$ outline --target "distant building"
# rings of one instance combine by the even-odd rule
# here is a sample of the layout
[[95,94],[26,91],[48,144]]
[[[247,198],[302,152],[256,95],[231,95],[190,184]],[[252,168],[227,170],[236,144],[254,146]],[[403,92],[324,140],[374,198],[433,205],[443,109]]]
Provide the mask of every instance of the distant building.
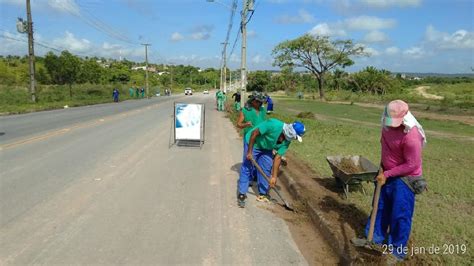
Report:
[[169,74],[169,72],[165,71],[161,71],[163,72],[158,72],[156,73],[160,76],[164,74]]
[[146,66],[135,66],[130,69],[132,70],[136,70],[134,71],[139,70],[146,70]]
[[[146,70],[146,66],[135,66],[130,69],[136,71],[139,70],[144,70],[144,71]],[[148,71],[152,72],[156,72],[156,67],[152,66],[148,66]]]

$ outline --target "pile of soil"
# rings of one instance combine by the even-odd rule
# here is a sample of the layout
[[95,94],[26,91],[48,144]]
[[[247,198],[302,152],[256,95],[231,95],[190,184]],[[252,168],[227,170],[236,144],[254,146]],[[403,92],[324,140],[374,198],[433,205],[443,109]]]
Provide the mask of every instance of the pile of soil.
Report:
[[358,165],[354,164],[354,162],[349,158],[342,158],[340,163],[338,164],[338,168],[345,172],[346,173],[350,174],[361,173],[365,171],[365,170],[360,164]]

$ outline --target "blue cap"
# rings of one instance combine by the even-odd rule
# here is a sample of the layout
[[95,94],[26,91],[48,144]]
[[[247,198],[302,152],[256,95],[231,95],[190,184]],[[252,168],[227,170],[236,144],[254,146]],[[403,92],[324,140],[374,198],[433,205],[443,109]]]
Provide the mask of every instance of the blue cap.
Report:
[[296,133],[298,137],[297,138],[299,142],[302,142],[302,138],[300,138],[304,135],[305,131],[305,127],[303,123],[299,121],[295,121],[292,125],[292,126]]

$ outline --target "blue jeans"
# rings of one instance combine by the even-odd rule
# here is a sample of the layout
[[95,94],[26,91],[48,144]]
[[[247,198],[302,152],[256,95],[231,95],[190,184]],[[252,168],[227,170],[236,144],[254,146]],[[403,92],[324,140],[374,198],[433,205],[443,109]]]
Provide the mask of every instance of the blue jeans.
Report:
[[[241,166],[239,179],[238,184],[238,188],[239,194],[246,194],[248,191],[249,183],[253,178],[252,176],[255,170],[255,168],[250,160],[247,159],[246,156],[248,149],[248,143],[244,142],[243,161]],[[273,164],[273,155],[271,150],[260,150],[253,148],[253,157],[257,163],[262,169],[267,176],[271,176],[271,171]],[[257,176],[258,190],[259,194],[267,194],[269,189],[269,184],[267,180],[257,170]]]
[[[393,247],[394,255],[400,258],[404,258],[407,253],[403,251],[407,246],[411,230],[412,218],[414,211],[415,195],[405,183],[400,178],[394,177],[390,177],[381,189],[380,196],[375,224],[373,241],[378,244],[382,244],[385,242]],[[370,216],[364,232],[368,235],[370,224]]]

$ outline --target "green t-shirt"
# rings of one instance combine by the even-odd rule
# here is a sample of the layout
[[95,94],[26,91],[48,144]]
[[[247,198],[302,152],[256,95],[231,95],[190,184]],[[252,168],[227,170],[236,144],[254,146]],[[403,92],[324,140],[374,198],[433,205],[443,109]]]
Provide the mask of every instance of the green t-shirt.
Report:
[[254,144],[254,148],[262,150],[276,150],[279,155],[282,156],[285,154],[291,142],[284,139],[281,144],[277,144],[278,139],[283,130],[284,123],[282,121],[272,118],[261,123],[248,132],[245,136],[246,143],[249,143],[250,136],[254,130],[258,128],[260,132],[260,134],[256,139]]
[[260,107],[258,116],[256,111],[253,107],[249,107],[249,108],[246,107],[242,109],[242,110],[244,117],[243,123],[244,122],[250,122],[252,123],[252,127],[247,127],[243,129],[243,134],[244,136],[255,127],[266,120],[266,112],[264,108]]

